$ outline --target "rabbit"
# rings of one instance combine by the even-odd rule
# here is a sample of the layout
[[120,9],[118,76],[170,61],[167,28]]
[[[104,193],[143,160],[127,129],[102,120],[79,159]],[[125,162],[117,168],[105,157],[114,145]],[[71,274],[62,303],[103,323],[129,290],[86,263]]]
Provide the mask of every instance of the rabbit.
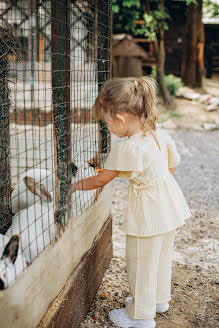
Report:
[[94,167],[87,162],[81,161],[74,161],[73,160],[72,165],[73,181],[78,181],[84,178],[95,175],[95,171]]
[[51,243],[51,241],[55,239],[56,233],[56,226],[54,217],[55,207],[55,203],[53,195],[53,191],[48,191],[45,185],[35,181],[33,178],[27,176],[23,178],[25,184],[30,192],[39,196],[40,199],[34,204],[23,210],[17,213],[14,217],[11,226],[6,233],[7,236],[10,237],[14,234],[19,234],[21,239],[21,249],[28,263],[31,263],[36,256],[42,251],[44,250],[47,245]]
[[[91,206],[94,201],[96,193],[96,190],[89,190],[83,191],[77,190],[72,194],[71,198],[72,204],[72,208],[71,212],[72,216],[79,215],[83,213],[87,208]],[[91,167],[89,163],[85,162],[77,162],[77,170],[73,179],[73,183],[87,177],[95,175],[95,168]]]
[[23,210],[23,209],[32,205],[41,198],[40,197],[37,193],[32,193],[27,187],[24,181],[24,177],[27,176],[33,178],[34,180],[43,184],[50,190],[52,189],[52,188],[55,184],[55,180],[54,175],[49,171],[44,169],[34,168],[36,169],[31,169],[26,172],[25,172],[20,175],[18,183],[13,191],[11,195],[12,207],[12,213],[15,214],[19,211]]
[[24,270],[27,266],[26,260],[24,256],[21,252],[20,245],[20,239],[18,235],[13,235],[10,240],[7,236],[0,234],[0,290],[3,290],[7,288],[15,281],[16,277],[20,275]]

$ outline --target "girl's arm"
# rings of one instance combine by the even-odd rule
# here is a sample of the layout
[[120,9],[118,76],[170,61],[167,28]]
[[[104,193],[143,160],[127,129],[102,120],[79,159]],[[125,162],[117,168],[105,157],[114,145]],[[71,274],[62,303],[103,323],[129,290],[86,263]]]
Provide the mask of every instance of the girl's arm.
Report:
[[91,190],[99,188],[104,186],[112,180],[118,175],[120,171],[108,170],[103,170],[97,175],[90,177],[88,177],[72,184],[72,192],[75,192],[75,190]]
[[169,168],[169,172],[172,174],[173,174],[176,168],[176,167],[172,168]]

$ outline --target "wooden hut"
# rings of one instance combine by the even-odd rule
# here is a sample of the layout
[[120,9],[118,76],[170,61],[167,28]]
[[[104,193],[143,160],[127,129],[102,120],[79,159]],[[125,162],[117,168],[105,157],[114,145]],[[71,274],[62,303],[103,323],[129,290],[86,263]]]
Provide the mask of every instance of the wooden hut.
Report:
[[219,18],[212,18],[204,17],[203,20],[205,32],[205,50],[204,54],[206,73],[207,77],[210,78],[212,77],[212,73],[219,73]]
[[118,35],[114,35],[113,40],[113,77],[125,77],[134,76],[139,77],[143,75],[143,62],[148,59],[148,53],[141,47],[136,43],[130,35],[122,34]]

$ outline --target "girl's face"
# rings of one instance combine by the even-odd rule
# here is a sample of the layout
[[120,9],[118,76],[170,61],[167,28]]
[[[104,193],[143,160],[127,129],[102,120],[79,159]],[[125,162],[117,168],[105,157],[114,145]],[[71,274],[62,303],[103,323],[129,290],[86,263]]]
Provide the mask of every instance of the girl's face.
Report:
[[122,120],[117,118],[118,117],[114,117],[107,120],[106,121],[107,127],[109,131],[117,136],[117,137],[122,138],[127,136],[127,126],[126,122]]
[[128,136],[129,137],[134,134],[138,132],[142,131],[142,124],[139,119],[139,118],[131,114],[127,113],[121,113],[119,114],[115,114],[114,116],[107,118],[102,119],[107,125],[108,130],[120,138],[126,137]]

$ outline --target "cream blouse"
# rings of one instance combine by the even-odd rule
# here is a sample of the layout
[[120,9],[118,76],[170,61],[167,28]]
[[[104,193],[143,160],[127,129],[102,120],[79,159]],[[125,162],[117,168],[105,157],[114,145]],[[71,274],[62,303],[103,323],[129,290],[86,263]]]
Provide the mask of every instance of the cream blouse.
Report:
[[120,171],[118,177],[130,180],[130,185],[128,197],[128,206],[126,210],[125,218],[121,226],[121,231],[130,235],[142,237],[160,234],[168,232],[184,224],[184,221],[192,215],[182,192],[173,175],[169,172],[168,168],[176,167],[180,161],[180,156],[177,151],[175,143],[171,136],[161,128],[157,127],[156,131],[149,133],[145,136],[141,133],[134,134],[127,140],[121,142],[114,147],[110,152],[105,162],[104,169]]

